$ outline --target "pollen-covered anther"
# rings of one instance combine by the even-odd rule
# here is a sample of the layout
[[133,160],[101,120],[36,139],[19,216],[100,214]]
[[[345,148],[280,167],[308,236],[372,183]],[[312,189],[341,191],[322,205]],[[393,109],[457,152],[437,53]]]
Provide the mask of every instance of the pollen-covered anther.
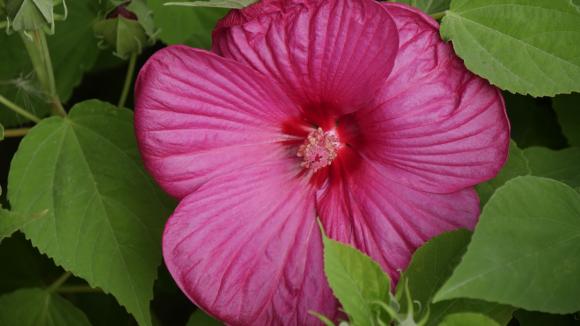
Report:
[[298,149],[297,156],[303,158],[302,167],[311,169],[314,172],[324,167],[329,166],[336,157],[337,157],[338,151],[341,145],[338,137],[334,131],[329,131],[325,132],[322,128],[319,128],[310,132],[304,143]]

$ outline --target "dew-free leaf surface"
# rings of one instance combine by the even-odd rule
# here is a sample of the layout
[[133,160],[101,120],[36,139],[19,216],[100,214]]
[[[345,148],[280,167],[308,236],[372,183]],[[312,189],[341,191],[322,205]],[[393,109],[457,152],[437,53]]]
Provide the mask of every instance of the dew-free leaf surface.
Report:
[[537,96],[552,96],[556,94],[580,91],[580,46],[580,13],[570,0],[552,0],[548,1],[528,0],[453,0],[450,7],[442,21],[441,34],[443,38],[452,41],[455,51],[465,62],[468,69],[489,80],[493,84],[508,91]]
[[9,178],[8,196],[14,211],[22,214],[48,210],[46,217],[30,223],[23,229],[25,234],[40,251],[53,258],[57,264],[87,280],[91,286],[100,288],[113,294],[142,325],[150,325],[149,302],[153,295],[153,284],[161,258],[161,230],[165,219],[169,214],[166,200],[144,170],[140,160],[133,131],[132,112],[125,109],[118,109],[106,103],[93,100],[77,104],[66,118],[55,117],[47,119],[35,126],[23,140],[13,160]]
[[580,288],[580,194],[568,186],[558,181],[539,177],[525,176],[510,180],[494,194],[485,206],[466,253],[451,277],[437,293],[434,300],[438,301],[459,298],[472,298],[507,304],[526,309],[554,313],[572,313],[580,310],[580,303],[577,299]]

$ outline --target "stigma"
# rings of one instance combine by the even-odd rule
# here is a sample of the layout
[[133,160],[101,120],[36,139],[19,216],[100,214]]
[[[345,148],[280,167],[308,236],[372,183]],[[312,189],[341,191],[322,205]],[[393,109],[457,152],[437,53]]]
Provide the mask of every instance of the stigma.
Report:
[[310,132],[302,145],[298,149],[297,156],[303,159],[301,166],[315,172],[320,169],[330,165],[335,158],[337,157],[339,148],[341,146],[338,135],[333,131],[325,131],[321,128],[319,128]]

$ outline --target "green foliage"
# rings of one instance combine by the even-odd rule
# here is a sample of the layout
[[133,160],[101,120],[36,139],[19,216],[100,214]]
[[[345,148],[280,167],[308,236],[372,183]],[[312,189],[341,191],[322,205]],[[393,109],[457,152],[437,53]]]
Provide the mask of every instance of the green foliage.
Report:
[[36,214],[19,214],[10,212],[7,210],[0,208],[0,244],[3,239],[10,236],[15,232],[28,224],[36,219],[46,215],[46,211]]
[[580,194],[568,186],[557,181],[538,177],[525,176],[516,178],[508,182],[494,194],[485,207],[466,254],[450,278],[435,296],[435,301],[457,298],[474,298],[503,303],[531,310],[558,313],[570,313],[580,310],[580,303],[577,299],[577,294],[580,290],[580,257],[577,253],[580,249],[580,200]]
[[13,210],[24,214],[48,209],[48,216],[29,224],[23,229],[25,233],[40,250],[54,259],[56,263],[84,278],[93,286],[112,293],[136,318],[143,325],[150,325],[149,304],[157,268],[161,259],[159,242],[164,218],[169,215],[165,200],[143,169],[133,135],[131,112],[99,101],[87,101],[75,106],[67,119],[54,117],[43,121],[30,131],[23,141],[13,160],[9,181],[9,197]]
[[423,310],[429,309],[429,318],[426,325],[433,326],[439,325],[448,314],[471,312],[483,314],[494,319],[501,325],[505,325],[510,321],[513,308],[498,304],[472,299],[456,299],[433,303],[432,300],[435,294],[449,277],[465,252],[471,236],[467,230],[458,230],[453,232],[445,233],[429,241],[416,251],[409,265],[403,274],[402,279],[397,288],[398,292],[402,291],[403,285],[406,279],[414,300],[419,303]]
[[4,128],[2,124],[0,124],[0,141],[4,139]]
[[521,149],[519,149],[516,143],[512,140],[510,144],[508,160],[496,177],[484,183],[477,185],[476,187],[482,206],[486,203],[494,192],[506,182],[514,177],[526,175],[530,174],[530,170],[528,160]]
[[575,146],[580,146],[580,93],[575,93],[570,95],[562,95],[558,96],[553,99],[553,106],[558,116],[558,120],[567,139],[570,145]]
[[[73,89],[79,84],[84,73],[91,68],[97,59],[98,53],[97,43],[92,30],[92,25],[96,18],[99,8],[96,1],[90,0],[75,0],[68,3],[70,13],[65,21],[56,23],[56,33],[47,39],[55,75],[57,91],[61,100],[66,101],[71,97]],[[47,102],[45,93],[34,76],[32,65],[23,44],[20,36],[16,34],[10,35],[0,32],[0,62],[9,64],[0,64],[0,94],[33,113],[40,116],[45,116],[50,111]],[[7,127],[11,127],[27,122],[27,120],[0,106],[0,122]]]
[[493,326],[500,326],[497,322],[490,318],[480,314],[474,313],[455,313],[447,316],[439,325],[440,326]]
[[402,3],[416,7],[425,12],[429,14],[439,13],[449,9],[449,7],[451,0],[403,0],[399,1],[396,1]]
[[[97,37],[101,39],[103,46],[111,45],[115,55],[123,59],[127,59],[132,55],[140,54],[145,47],[155,44],[155,29],[152,17],[152,13],[144,3],[140,0],[133,0],[125,9],[136,15],[137,19],[129,19],[120,15],[116,17],[102,20],[95,23],[93,28]],[[125,3],[118,6],[125,6]],[[116,9],[115,5],[112,10]]]
[[46,290],[35,288],[24,289],[0,296],[0,325],[39,326],[89,326],[91,325],[84,313],[69,302],[61,297]]
[[186,326],[219,326],[224,325],[201,310],[198,309],[193,313],[188,321]]
[[574,188],[580,186],[580,147],[569,148],[557,151],[539,147],[532,147],[525,150],[524,152],[529,162],[529,166],[533,175],[538,176],[546,177],[558,180],[565,183]]
[[54,25],[53,0],[5,0],[6,4],[6,10],[7,18],[10,23],[9,27],[11,31],[26,31],[43,30],[52,33],[54,32]]
[[210,0],[208,1],[204,1],[182,2],[168,2],[164,5],[184,6],[189,7],[200,7],[217,8],[236,9],[240,9],[250,5],[258,1],[256,0]]
[[451,7],[442,20],[441,33],[443,38],[452,41],[455,50],[470,70],[487,79],[493,84],[509,91],[536,96],[551,96],[580,90],[580,47],[576,46],[580,41],[580,13],[570,0],[539,1],[535,0],[452,0]]
[[389,302],[390,294],[390,279],[383,271],[381,267],[369,257],[357,250],[349,246],[324,237],[324,269],[329,283],[335,295],[339,300],[350,319],[353,323],[360,326],[369,325],[374,325],[378,314],[375,302]]
[[211,32],[218,19],[225,15],[227,10],[220,8],[185,8],[174,6],[166,6],[163,4],[171,0],[147,0],[148,5],[154,13],[154,20],[157,27],[161,29],[159,36],[162,41],[168,44],[177,44],[186,43],[194,47],[209,48],[211,44]]

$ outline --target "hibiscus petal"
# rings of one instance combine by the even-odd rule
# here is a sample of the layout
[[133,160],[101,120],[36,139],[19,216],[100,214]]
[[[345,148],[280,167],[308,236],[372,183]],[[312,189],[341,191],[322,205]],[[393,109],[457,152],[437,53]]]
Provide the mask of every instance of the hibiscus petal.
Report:
[[314,208],[314,190],[297,177],[294,164],[288,164],[287,158],[258,166],[251,166],[234,173],[226,174],[209,181],[192,194],[184,198],[167,224],[163,239],[163,251],[166,265],[179,286],[195,304],[228,324],[237,325],[306,325],[319,324],[307,311],[312,310],[333,317],[337,311],[337,305],[327,284],[323,272],[322,245]]
[[384,5],[395,21],[399,30],[400,47],[392,73],[380,92],[375,105],[356,113],[359,126],[364,132],[366,145],[362,153],[366,157],[382,163],[390,169],[389,177],[395,181],[406,184],[417,189],[440,193],[453,192],[487,180],[495,176],[506,160],[509,143],[509,125],[500,91],[484,80],[470,73],[454,53],[450,44],[442,41],[439,36],[437,23],[419,11],[400,4],[386,3]]
[[175,197],[182,198],[213,177],[267,159],[267,154],[261,144],[267,144],[282,140],[282,121],[299,114],[297,108],[277,86],[275,82],[257,72],[236,62],[205,51],[182,46],[171,46],[156,53],[141,70],[137,82],[135,120],[137,136],[146,167],[165,190]]
[[418,191],[406,186],[392,182],[386,176],[388,169],[374,162],[362,160],[355,171],[344,169],[345,165],[340,160],[332,165],[328,186],[317,194],[317,207],[320,218],[329,237],[350,244],[366,253],[380,264],[390,275],[394,284],[398,281],[400,271],[406,267],[414,251],[425,242],[443,232],[461,228],[471,229],[475,226],[479,212],[479,200],[474,190],[470,188],[447,194],[435,194]]
[[305,108],[313,110],[329,107],[338,112],[353,112],[368,101],[382,84],[391,71],[398,46],[396,27],[388,13],[375,1],[361,0],[312,1],[306,0],[265,0],[241,10],[234,10],[218,24],[214,33],[213,51],[223,56],[233,58],[273,77],[280,82],[288,93]]

